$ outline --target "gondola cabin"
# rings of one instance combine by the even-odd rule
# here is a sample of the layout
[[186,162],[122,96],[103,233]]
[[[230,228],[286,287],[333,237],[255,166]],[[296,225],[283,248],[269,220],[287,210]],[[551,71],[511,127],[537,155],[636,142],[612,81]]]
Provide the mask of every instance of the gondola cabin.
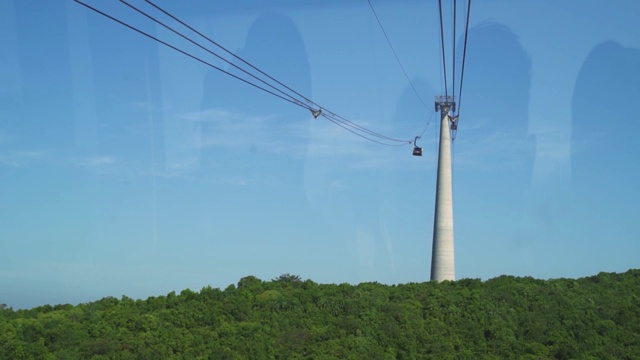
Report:
[[413,150],[413,156],[422,156],[422,148],[417,146],[416,142],[420,137],[421,136],[417,136],[414,138],[413,145],[414,145]]

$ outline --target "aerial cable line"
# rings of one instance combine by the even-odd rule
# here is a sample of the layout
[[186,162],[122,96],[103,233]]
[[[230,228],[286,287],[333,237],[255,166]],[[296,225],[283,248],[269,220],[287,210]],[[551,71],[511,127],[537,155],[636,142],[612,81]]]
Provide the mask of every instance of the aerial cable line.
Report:
[[346,125],[353,128],[379,138],[390,141],[402,143],[403,146],[405,142],[406,143],[411,143],[411,141],[392,138],[378,133],[361,126],[342,117],[325,109],[322,110],[326,110],[321,113],[321,115],[326,118],[331,118],[345,124]]
[[452,69],[452,95],[455,97],[456,74],[456,32],[457,4],[457,0],[453,0],[453,25],[452,48],[453,52],[452,61],[453,68]]
[[[427,109],[428,108],[423,100],[419,94],[413,83],[410,79],[404,67],[401,62],[399,57],[388,36],[381,21],[378,16],[370,0],[367,0],[370,8],[379,25],[380,28],[383,33],[388,44],[394,55],[396,60],[402,71],[406,79],[410,85],[414,93],[422,105]],[[423,129],[421,133],[418,137],[421,137],[425,133],[429,126],[433,117],[433,112],[432,115]],[[415,146],[415,140],[414,143]]]
[[[325,109],[303,96],[293,90],[291,90],[311,104],[318,106],[318,110],[313,109],[311,106],[280,90],[258,78],[257,79],[279,92],[283,93],[285,96],[280,95],[248,80],[231,73],[202,59],[141,30],[99,10],[79,0],[74,1],[101,15],[164,45],[208,66],[234,78],[254,87],[288,102],[311,111],[315,119],[321,114],[335,124],[340,126],[361,137],[379,144],[393,146],[405,145],[411,141],[391,138],[368,129],[350,121]],[[356,132],[357,130],[379,138],[394,142],[398,142],[401,144],[388,144],[373,140]],[[290,88],[253,66],[249,65],[288,89]],[[202,46],[188,39],[187,40],[203,48]],[[124,3],[135,9],[136,8],[121,0]],[[253,77],[256,78],[253,74],[247,73]],[[146,17],[151,17],[143,13]],[[175,31],[173,31],[179,35],[183,36]],[[238,59],[243,60],[233,54]],[[348,129],[350,127],[355,130]],[[212,54],[218,56],[217,54]]]
[[440,30],[441,44],[442,54],[444,78],[445,92],[445,96],[448,100],[447,74],[446,69],[445,46],[444,39],[444,30],[442,12],[442,0],[439,0],[439,8]]
[[[452,21],[453,25],[452,34],[452,94],[454,103],[455,105],[456,67],[456,40],[457,18],[457,0],[452,0]],[[455,114],[457,109],[454,107],[451,114],[450,120],[452,124],[450,128],[450,137],[452,142],[456,139],[457,133],[457,124],[458,118]]]
[[458,100],[457,113],[459,116],[462,93],[464,74],[466,58],[467,43],[469,26],[470,10],[471,0],[468,0],[467,13],[465,31],[464,43],[463,48],[463,55],[461,72],[460,79],[460,84]]
[[394,144],[384,143],[380,141],[370,138],[347,127],[340,122],[331,117],[324,113],[322,113],[321,116],[325,117],[327,120],[358,136],[370,141],[381,145],[390,146],[402,146],[407,145],[406,143],[412,144],[411,143],[413,142],[409,141],[404,141],[401,143]]
[[312,113],[315,118],[324,113],[328,113],[346,126],[365,132],[372,136],[391,141],[404,143],[408,141],[392,138],[375,132],[359,125],[331,112],[325,108],[306,97],[250,63],[227,49],[188,24],[149,0],[144,0],[155,8],[184,26],[219,48],[242,62],[283,87],[302,98],[308,104],[315,106],[318,110],[307,108],[312,111]]
[[87,4],[79,0],[72,0],[75,2],[88,8],[93,11],[110,19],[130,29],[135,31],[160,43],[193,59],[228,75],[247,84],[293,104],[309,110],[309,108],[303,104],[292,100],[280,95],[229,72],[219,67],[199,58],[164,41],[130,25]]
[[410,79],[395,50],[381,22],[370,0],[367,0],[375,18],[376,18],[380,28],[383,33],[388,44],[394,55],[396,60],[402,71],[405,77],[413,90],[414,93],[418,99],[427,110],[428,107],[420,96],[417,90],[414,85]]
[[278,84],[282,86],[286,89],[297,95],[304,100],[307,104],[315,106],[321,113],[314,113],[314,117],[317,115],[328,113],[335,118],[337,118],[344,122],[346,126],[352,127],[376,137],[395,142],[406,143],[411,141],[392,138],[365,128],[359,125],[331,112],[325,108],[268,74],[236,54],[227,49],[212,39],[161,7],[150,0],[144,0],[149,4],[158,10],[171,18],[195,33],[227,53]]
[[[457,59],[456,52],[457,48],[456,44],[457,40],[456,36],[457,26],[457,0],[452,0],[452,56],[452,100],[454,105],[450,112],[451,132],[451,141],[455,140],[458,124],[459,115],[461,104],[466,58],[466,53],[468,38],[471,0],[468,0],[465,27],[465,32],[463,50],[462,62],[460,74],[460,83],[458,95],[456,103],[456,82]],[[442,66],[444,75],[445,99],[449,100],[446,65],[444,34],[444,25],[442,11],[442,0],[438,1],[439,10],[440,32],[442,55]]]
[[[274,86],[270,84],[264,80],[251,73],[214,52],[195,41],[189,38],[185,35],[152,16],[148,14],[131,4],[124,0],[119,0],[121,2],[137,12],[146,17],[179,36],[216,57],[235,68],[257,80],[261,82],[267,86],[296,102],[301,102],[291,95]],[[302,105],[309,110],[313,110],[310,106],[306,105]]]
[[317,105],[312,101],[303,95],[299,93],[285,84],[279,81],[275,78],[250,63],[241,57],[229,50],[201,32],[189,25],[183,21],[149,0],[144,0],[149,4],[155,8],[179,23],[203,38],[243,63],[249,66],[253,69],[257,71],[261,74],[302,98],[310,104]]
[[433,118],[436,113],[435,112],[431,112],[431,115],[426,125],[421,132],[419,136],[422,137],[428,128]]

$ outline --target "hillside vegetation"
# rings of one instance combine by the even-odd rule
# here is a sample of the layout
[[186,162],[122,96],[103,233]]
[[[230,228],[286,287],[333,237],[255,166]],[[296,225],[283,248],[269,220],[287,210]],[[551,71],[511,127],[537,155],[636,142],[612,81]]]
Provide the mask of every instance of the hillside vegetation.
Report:
[[249,275],[223,290],[207,287],[198,292],[189,290],[141,300],[109,297],[87,304],[46,306],[16,311],[0,305],[0,359],[516,359],[640,359],[640,270],[630,270],[623,274],[603,273],[588,278],[543,280],[504,276],[485,281],[469,279],[441,283],[429,282],[389,286],[376,283],[322,285],[287,274],[266,282]]

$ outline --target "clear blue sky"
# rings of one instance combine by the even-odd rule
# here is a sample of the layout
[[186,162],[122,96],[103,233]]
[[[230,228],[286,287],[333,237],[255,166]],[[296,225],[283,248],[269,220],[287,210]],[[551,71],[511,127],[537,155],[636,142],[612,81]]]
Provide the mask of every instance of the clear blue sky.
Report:
[[[44,304],[88,302],[107,296],[140,298],[209,285],[223,288],[250,274],[268,280],[287,272],[322,283],[377,281],[384,283],[422,282],[429,279],[435,186],[437,116],[433,116],[433,96],[443,94],[437,1],[372,1],[404,66],[426,107],[415,96],[390,50],[366,0],[316,2],[284,1],[157,2],[237,54],[330,110],[368,128],[397,138],[412,139],[433,119],[419,143],[424,149],[424,157],[411,157],[411,146],[388,147],[370,143],[303,109],[241,83],[96,14],[69,0],[11,0],[0,2],[0,303],[19,308]],[[456,277],[486,279],[503,274],[541,278],[578,277],[640,266],[638,101],[640,94],[640,3],[629,1],[504,1],[475,1],[472,11],[459,130],[453,147]],[[230,66],[176,38],[115,0],[87,2],[228,70]],[[451,73],[451,1],[443,0],[449,77]],[[147,9],[142,0],[130,1]]]

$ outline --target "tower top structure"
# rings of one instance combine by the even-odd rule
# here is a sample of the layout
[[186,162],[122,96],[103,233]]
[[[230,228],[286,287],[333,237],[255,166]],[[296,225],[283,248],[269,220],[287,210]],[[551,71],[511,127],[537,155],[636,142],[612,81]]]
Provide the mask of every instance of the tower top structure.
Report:
[[441,108],[445,107],[449,109],[449,111],[454,112],[456,111],[456,107],[455,96],[449,95],[450,96],[438,95],[440,96],[435,96],[435,111],[437,112],[441,110]]

